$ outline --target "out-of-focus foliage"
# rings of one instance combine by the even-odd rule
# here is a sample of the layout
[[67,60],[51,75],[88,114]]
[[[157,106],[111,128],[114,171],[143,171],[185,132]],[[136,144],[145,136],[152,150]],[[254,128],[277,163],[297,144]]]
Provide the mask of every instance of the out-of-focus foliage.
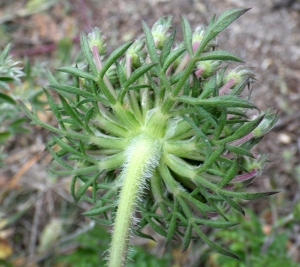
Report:
[[[276,233],[272,232],[268,225],[263,225],[253,211],[247,210],[248,219],[240,220],[241,224],[237,226],[236,231],[227,230],[225,229],[217,233],[217,236],[229,245],[230,250],[240,257],[241,261],[238,261],[227,257],[221,256],[216,253],[211,254],[207,262],[206,267],[281,267],[285,266],[294,267],[300,267],[288,254],[288,231],[276,231]],[[237,214],[230,219],[238,220],[241,215]],[[292,220],[295,224],[296,220]]]

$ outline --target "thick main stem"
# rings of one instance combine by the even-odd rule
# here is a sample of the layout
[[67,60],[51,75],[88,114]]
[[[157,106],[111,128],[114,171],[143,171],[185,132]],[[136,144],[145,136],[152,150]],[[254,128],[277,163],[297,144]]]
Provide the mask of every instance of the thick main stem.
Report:
[[126,157],[127,157],[123,171],[123,183],[118,204],[118,208],[115,221],[109,257],[108,266],[111,267],[119,267],[124,266],[126,262],[129,239],[130,231],[134,217],[133,214],[136,204],[146,182],[147,178],[151,177],[153,170],[158,164],[161,154],[160,146],[158,141],[151,139],[144,135],[141,135],[133,139],[126,151]]

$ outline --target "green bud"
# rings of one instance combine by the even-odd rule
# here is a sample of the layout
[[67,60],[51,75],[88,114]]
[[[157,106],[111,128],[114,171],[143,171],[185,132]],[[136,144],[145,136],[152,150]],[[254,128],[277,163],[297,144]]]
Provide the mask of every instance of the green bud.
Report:
[[166,16],[168,17],[163,17],[158,20],[153,26],[151,31],[153,36],[153,38],[157,48],[161,50],[165,42],[169,36],[170,35],[168,32],[169,28],[171,27],[172,17],[173,16]]
[[[203,38],[204,34],[206,30],[206,26],[205,28],[202,24],[201,26],[198,26],[194,32],[192,38],[192,42],[193,46],[196,44],[200,44]],[[204,51],[208,51],[212,48],[216,48],[218,45],[218,41],[217,43],[216,39],[213,39],[209,41],[209,42],[204,50]],[[193,47],[195,48],[197,48],[198,47]]]
[[253,170],[263,170],[264,167],[266,162],[268,162],[268,158],[267,155],[262,153],[263,154],[256,154],[254,158],[248,157],[243,157],[241,165],[247,172],[251,172]]
[[106,38],[102,33],[98,27],[94,27],[91,33],[88,34],[88,41],[91,51],[92,49],[92,47],[96,46],[98,49],[100,55],[105,55],[106,53],[106,46],[107,48],[106,42]]
[[261,122],[256,129],[254,129],[252,133],[253,133],[254,137],[256,137],[257,138],[262,136],[269,132],[277,121],[278,119],[278,113],[274,113],[273,110],[274,109],[269,109],[265,111],[265,115],[263,120]]
[[142,51],[145,45],[145,41],[144,43],[143,37],[139,37],[129,48],[126,53],[126,56],[130,56],[131,58],[132,64],[134,67],[138,67],[141,66],[141,62],[140,58],[141,58],[145,59],[146,55],[146,53]]
[[205,79],[210,77],[213,76],[222,63],[222,61],[218,60],[207,60],[203,61],[200,61],[196,63],[197,70],[196,72],[197,77],[198,75]]
[[231,80],[233,81],[233,85],[232,87],[233,89],[235,85],[240,83],[241,82],[247,77],[249,77],[249,82],[253,82],[254,80],[254,74],[250,68],[243,66],[238,66],[238,67],[234,69],[229,71],[227,75],[225,76],[223,81],[224,83],[225,84]]

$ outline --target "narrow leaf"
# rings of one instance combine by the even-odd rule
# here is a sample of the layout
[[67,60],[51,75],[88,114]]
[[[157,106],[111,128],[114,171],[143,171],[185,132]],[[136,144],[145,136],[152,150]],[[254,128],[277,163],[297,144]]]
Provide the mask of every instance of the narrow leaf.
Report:
[[75,95],[79,95],[79,96],[92,98],[95,96],[91,93],[72,86],[66,85],[53,84],[48,87],[50,87],[54,89],[59,92],[62,91],[70,93]]
[[204,162],[204,164],[197,169],[197,173],[200,173],[208,169],[211,165],[215,163],[222,153],[224,152],[225,148],[224,146],[220,146],[214,151],[211,154]]
[[60,94],[59,96],[60,100],[63,106],[66,113],[74,120],[78,123],[78,124],[83,126],[83,124],[81,120],[70,105],[68,103]]
[[210,150],[211,150],[211,144],[209,140],[208,141],[207,137],[197,125],[188,117],[184,115],[182,115],[182,118],[188,122],[192,127],[195,131],[197,135],[201,138],[205,146]]
[[74,67],[68,66],[67,67],[63,67],[56,70],[58,71],[68,73],[77,77],[82,78],[88,79],[90,80],[94,80],[95,78],[94,76],[89,73]]
[[98,73],[98,72],[93,59],[86,35],[82,32],[80,35],[80,41],[82,50],[90,68],[91,68],[93,74],[95,77]]
[[230,196],[231,197],[235,197],[239,199],[251,200],[256,199],[257,199],[269,196],[275,194],[279,193],[279,191],[260,192],[254,193],[235,192],[231,191],[223,190],[219,190],[220,193],[222,193],[222,195]]
[[220,108],[235,107],[249,108],[253,108],[257,109],[255,105],[254,105],[248,101],[235,96],[225,95],[223,96],[218,96],[207,99],[191,98],[193,97],[183,96],[177,97],[177,99],[185,103],[186,103],[194,105],[200,105],[210,107],[216,107]]
[[224,194],[220,192],[219,191],[219,195],[233,208],[244,215],[245,215],[245,212],[241,206],[229,197]]
[[168,39],[165,43],[161,52],[160,58],[160,62],[162,66],[163,65],[165,61],[169,54],[170,54],[173,43],[175,38],[176,33],[176,29],[175,26],[172,30]]
[[213,51],[201,54],[202,55],[195,60],[197,60],[201,61],[210,60],[217,60],[228,61],[243,62],[243,60],[237,56],[229,52],[222,50],[215,50]]
[[172,63],[186,51],[186,49],[184,46],[183,48],[179,48],[174,50],[169,53],[163,64],[163,68],[162,69],[164,73]]
[[6,94],[0,92],[0,100],[2,100],[10,104],[15,105],[16,103],[16,102],[13,98]]
[[128,48],[132,45],[133,41],[129,42],[128,42],[122,45],[118,48],[112,52],[105,62],[99,74],[100,77],[103,78],[106,72],[109,68],[112,65],[116,62],[118,58],[124,54]]
[[156,48],[152,34],[150,29],[146,23],[147,22],[142,21],[142,24],[145,35],[146,40],[146,44],[149,55],[152,62],[159,62],[159,58],[156,51]]
[[191,27],[189,23],[185,17],[181,16],[181,24],[183,33],[184,41],[186,48],[188,52],[189,56],[192,56],[193,52],[192,45],[192,34]]
[[158,64],[156,63],[152,63],[150,64],[146,64],[135,70],[132,74],[124,84],[125,85],[123,85],[125,89],[127,88],[137,80],[145,73],[156,65]]
[[93,210],[93,208],[88,211],[82,213],[82,215],[89,216],[96,216],[101,214],[114,207],[116,205],[114,204],[110,204],[112,205],[102,206],[104,207],[94,208]]
[[183,245],[182,252],[186,251],[187,250],[191,240],[192,228],[192,227],[191,223],[188,223],[188,225],[185,231],[184,237],[183,240]]
[[197,223],[213,227],[214,228],[226,228],[234,226],[238,224],[237,222],[224,221],[216,220],[209,220],[205,219],[195,218],[195,220]]
[[236,176],[238,170],[239,164],[237,159],[230,167],[223,178],[218,184],[217,186],[220,188],[224,187],[226,185]]

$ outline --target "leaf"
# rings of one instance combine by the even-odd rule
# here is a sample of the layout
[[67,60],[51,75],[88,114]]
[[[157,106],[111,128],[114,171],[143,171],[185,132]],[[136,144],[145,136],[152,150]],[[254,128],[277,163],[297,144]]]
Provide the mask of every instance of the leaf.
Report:
[[125,89],[127,88],[133,83],[137,80],[145,73],[156,65],[158,64],[156,63],[152,63],[150,64],[146,64],[142,66],[135,70],[124,84],[125,85],[123,85]]
[[179,48],[177,49],[176,49],[170,52],[165,60],[163,64],[163,68],[162,69],[164,73],[172,63],[186,51],[186,48]]
[[10,104],[15,105],[16,103],[16,102],[13,98],[8,95],[4,94],[0,92],[0,100],[1,100]]
[[261,192],[254,193],[236,192],[223,190],[219,190],[219,192],[220,194],[232,197],[237,197],[235,198],[249,200],[257,199],[269,196],[275,194],[279,193],[281,191],[277,191]]
[[239,168],[239,164],[237,159],[230,167],[225,174],[225,175],[222,179],[218,184],[217,186],[220,188],[222,188],[230,182],[236,175]]
[[[95,175],[90,178],[86,183],[85,181],[85,184],[79,188],[76,194],[75,199],[76,200],[78,201],[79,200],[81,196],[83,196],[89,187],[95,182],[98,177],[99,177],[100,173],[98,170]],[[91,168],[89,167],[88,167],[86,168]],[[95,167],[94,165],[93,167]]]
[[123,67],[119,64],[120,63],[116,61],[115,63],[118,76],[121,87],[123,87],[124,82],[125,84],[126,78]]
[[54,159],[60,164],[64,167],[69,170],[73,170],[74,169],[65,162],[51,149],[49,145],[46,145],[47,150],[49,151],[53,158]]
[[214,210],[213,208],[199,201],[186,192],[181,190],[180,192],[180,196],[181,196],[192,203],[202,212],[213,212]]
[[178,210],[179,204],[178,206],[178,202],[175,198],[174,200],[174,204],[172,212],[172,217],[170,222],[168,226],[168,228],[166,244],[170,244],[169,243],[172,239],[174,235],[176,228],[176,218],[177,218],[176,214]]
[[195,106],[196,111],[204,118],[208,121],[216,128],[218,127],[218,125],[215,118],[208,112],[203,108],[200,106]]
[[156,47],[154,41],[153,36],[150,29],[144,20],[143,22],[142,20],[142,26],[144,31],[146,42],[147,49],[151,60],[153,62],[160,62],[156,51]]
[[251,133],[260,123],[263,120],[264,116],[260,116],[254,120],[247,123],[245,123],[239,128],[231,135],[223,139],[217,141],[214,143],[223,143],[233,141],[243,137]]
[[223,255],[238,259],[239,259],[236,255],[224,249],[220,246],[208,239],[205,235],[199,228],[196,224],[197,223],[193,223],[194,228],[197,233],[204,242],[210,247],[214,250]]
[[188,117],[184,115],[182,115],[182,118],[188,122],[192,127],[195,131],[198,136],[202,139],[204,145],[210,150],[211,150],[211,144],[207,137],[202,131],[193,121],[193,120]]
[[169,37],[167,41],[165,42],[161,52],[160,59],[160,63],[162,66],[165,62],[166,58],[167,58],[171,51],[172,46],[175,38],[176,32],[176,28],[174,27],[171,32]]
[[241,147],[233,146],[226,144],[225,147],[228,151],[232,152],[238,155],[241,155],[251,157],[253,158],[254,157],[251,152],[247,151],[249,150],[244,149]]
[[64,98],[60,95],[59,96],[60,100],[66,113],[74,120],[80,125],[83,126],[83,122],[82,121],[78,116],[73,109]]
[[183,239],[183,245],[182,252],[186,251],[187,250],[191,240],[192,228],[192,227],[191,223],[188,223],[188,225],[186,229],[185,230],[184,238]]
[[112,65],[116,62],[119,57],[123,55],[128,48],[132,45],[133,41],[131,41],[122,45],[113,51],[107,59],[103,65],[103,66],[99,74],[99,77],[102,79],[104,76],[106,72],[109,68]]
[[197,60],[201,61],[210,60],[217,60],[228,61],[243,62],[243,60],[235,55],[229,52],[222,50],[215,50],[213,51],[201,54],[202,55],[195,60]]
[[245,212],[241,206],[229,197],[220,192],[218,192],[221,197],[233,208],[244,215],[245,215]]
[[227,113],[225,108],[223,108],[220,115],[218,123],[218,127],[215,130],[214,136],[212,140],[213,141],[217,140],[220,136],[226,124],[227,120]]
[[94,98],[94,95],[91,93],[80,89],[69,85],[65,85],[53,84],[49,86],[49,87],[54,89],[59,92],[62,91],[67,92],[72,94],[77,95],[88,98]]
[[85,125],[88,125],[90,120],[93,115],[95,111],[95,107],[90,108],[88,111],[87,111],[85,115],[84,120]]
[[60,126],[63,130],[67,130],[66,129],[63,123],[61,121],[60,123],[61,117],[61,113],[60,115],[58,107],[57,105],[52,97],[48,91],[43,88],[43,90],[47,98],[47,101],[54,115],[58,121]]
[[147,216],[146,215],[146,219],[149,224],[153,229],[154,230],[161,235],[165,237],[167,237],[167,233],[166,232],[163,228],[159,226],[154,222]]
[[0,81],[6,82],[10,82],[14,81],[14,78],[9,76],[0,76]]
[[95,78],[94,76],[87,72],[81,70],[77,68],[69,66],[65,67],[63,67],[56,70],[58,71],[68,73],[77,77],[83,78],[91,80],[94,80]]
[[75,169],[67,171],[61,171],[51,170],[51,174],[52,173],[59,176],[74,175],[80,175],[89,173],[93,172],[97,170],[99,170],[98,166],[90,166],[88,167],[81,168],[79,169]]
[[214,220],[210,219],[208,220],[206,219],[196,218],[194,219],[197,223],[209,226],[215,228],[226,228],[234,226],[238,224],[237,222],[224,221],[218,220]]
[[82,213],[82,215],[89,216],[96,216],[101,214],[114,207],[115,207],[115,204],[111,204],[106,206],[95,208],[93,208],[88,211]]
[[0,132],[0,141],[3,142],[4,141],[11,136],[11,133],[6,131],[2,132]]
[[213,32],[211,36],[210,34],[210,38],[213,38],[227,27],[234,21],[250,9],[250,8],[245,9],[235,8],[234,9],[230,9],[223,12],[215,22],[213,25]]
[[140,231],[136,229],[133,228],[131,229],[133,233],[140,237],[148,239],[155,241],[156,241],[154,238],[149,235],[145,234]]
[[217,84],[217,79],[215,74],[214,76],[212,76],[209,80],[209,81],[204,84],[202,93],[200,94],[199,99],[205,99],[213,93],[215,89]]
[[81,157],[82,155],[82,153],[78,151],[69,145],[67,144],[58,137],[56,136],[54,136],[52,137],[55,142],[63,149],[66,151],[68,151],[70,153],[77,155]]
[[82,32],[81,31],[80,37],[80,41],[82,50],[87,61],[89,66],[90,67],[93,74],[95,77],[98,73],[98,72],[93,59],[92,56],[91,52],[86,35]]
[[235,96],[225,95],[223,96],[218,96],[207,99],[191,98],[193,97],[183,96],[177,97],[178,100],[184,103],[186,103],[194,105],[201,105],[207,107],[215,107],[219,108],[236,107],[249,108],[253,108],[257,109],[255,105],[254,105],[248,101]]
[[202,166],[201,166],[197,169],[197,173],[200,173],[208,169],[211,165],[215,163],[222,153],[224,152],[225,148],[224,146],[221,146],[211,153],[211,154],[204,162]]
[[183,16],[181,16],[181,23],[183,34],[184,42],[189,55],[190,56],[192,56],[193,52],[192,43],[192,33],[190,25],[186,18]]

